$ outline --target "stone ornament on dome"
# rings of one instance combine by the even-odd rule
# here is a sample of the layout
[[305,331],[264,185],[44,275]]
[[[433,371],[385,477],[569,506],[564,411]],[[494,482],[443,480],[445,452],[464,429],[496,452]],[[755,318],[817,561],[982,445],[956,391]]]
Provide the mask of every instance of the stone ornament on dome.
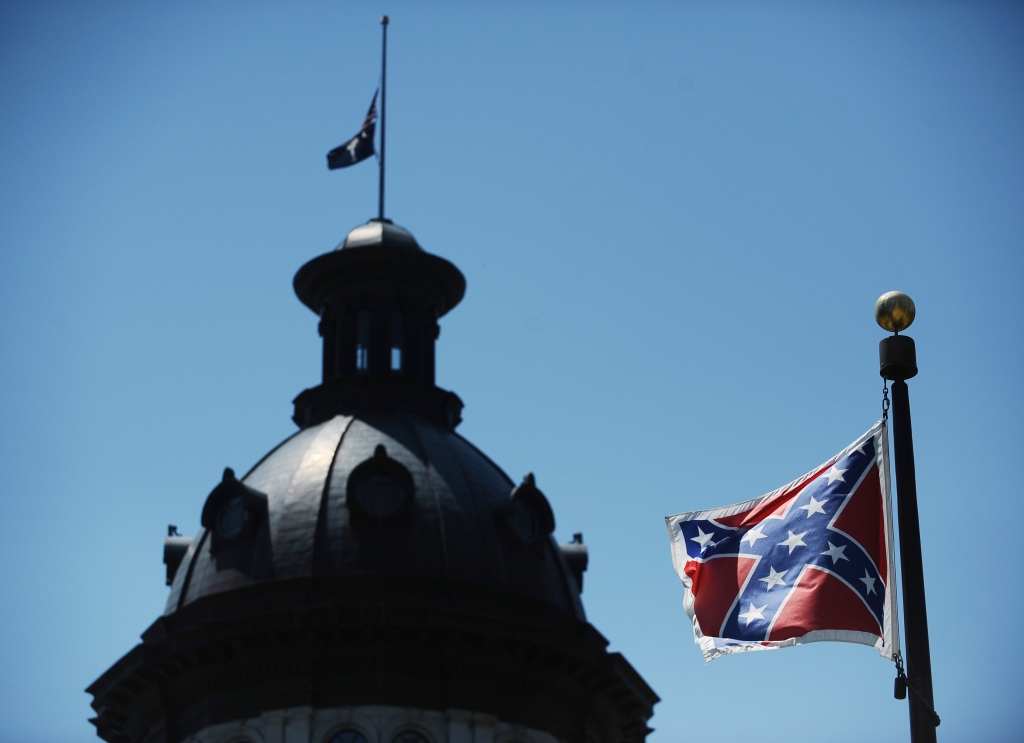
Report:
[[221,483],[215,487],[208,497],[202,512],[201,523],[211,534],[210,553],[216,553],[233,544],[254,536],[261,526],[267,510],[267,495],[249,487],[238,481],[233,470],[226,467]]
[[550,534],[554,531],[555,523],[553,512],[547,499],[537,487],[533,473],[528,473],[521,484],[512,490],[508,501],[495,509],[495,515],[502,519],[508,531],[525,544],[534,544],[542,537]]
[[353,470],[349,477],[346,490],[346,502],[354,518],[366,518],[378,520],[395,518],[406,514],[411,506],[415,489],[414,480],[406,467],[388,456],[386,448],[383,444],[377,444],[373,457],[364,461]]
[[193,537],[180,535],[175,525],[168,525],[168,534],[164,542],[164,563],[166,567],[166,585],[171,586],[181,563],[194,541]]

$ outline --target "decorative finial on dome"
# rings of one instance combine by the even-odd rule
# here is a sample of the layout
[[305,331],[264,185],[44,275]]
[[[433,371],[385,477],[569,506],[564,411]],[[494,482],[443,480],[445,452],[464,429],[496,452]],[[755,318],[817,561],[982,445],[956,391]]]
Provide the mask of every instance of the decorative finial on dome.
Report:
[[389,219],[375,218],[351,230],[344,240],[336,249],[388,247],[410,249],[420,251],[423,250],[409,231],[402,227],[396,225]]

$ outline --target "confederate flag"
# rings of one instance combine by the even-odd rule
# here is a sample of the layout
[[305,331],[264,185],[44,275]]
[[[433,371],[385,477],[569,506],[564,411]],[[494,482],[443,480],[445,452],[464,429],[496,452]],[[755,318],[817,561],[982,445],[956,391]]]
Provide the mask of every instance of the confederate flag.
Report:
[[695,639],[708,661],[724,654],[822,641],[856,642],[877,647],[883,657],[891,659],[898,650],[889,481],[888,444],[884,420],[879,422],[853,444],[810,473],[769,494],[732,506],[666,517],[675,568],[685,587],[684,606],[693,623]]

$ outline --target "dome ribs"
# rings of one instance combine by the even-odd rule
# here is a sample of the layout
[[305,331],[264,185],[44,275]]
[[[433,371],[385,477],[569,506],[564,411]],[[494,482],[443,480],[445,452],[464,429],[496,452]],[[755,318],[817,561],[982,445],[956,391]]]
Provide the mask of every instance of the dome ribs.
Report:
[[[576,585],[556,544],[546,536],[535,545],[526,545],[514,537],[498,514],[511,489],[507,475],[461,437],[437,427],[416,415],[374,413],[354,416],[340,416],[303,430],[278,448],[245,478],[245,484],[267,495],[268,546],[264,558],[255,553],[248,563],[235,561],[222,566],[212,557],[205,531],[191,554],[185,557],[172,590],[179,602],[168,601],[170,613],[202,596],[274,580],[322,575],[401,574],[483,584],[548,602],[581,619],[585,617]],[[391,521],[355,523],[346,493],[349,474],[383,445],[387,456],[407,468],[414,481],[414,506],[409,514]]]
[[330,572],[331,556],[330,527],[328,521],[328,513],[332,484],[336,476],[335,471],[337,460],[354,417],[347,417],[333,452],[324,482],[318,506],[314,536],[312,563],[312,574],[322,574]]
[[281,506],[271,512],[271,534],[273,545],[275,573],[282,578],[312,575],[316,525],[324,492],[342,438],[351,422],[349,418],[338,416],[313,429],[313,440],[306,445],[283,493]]

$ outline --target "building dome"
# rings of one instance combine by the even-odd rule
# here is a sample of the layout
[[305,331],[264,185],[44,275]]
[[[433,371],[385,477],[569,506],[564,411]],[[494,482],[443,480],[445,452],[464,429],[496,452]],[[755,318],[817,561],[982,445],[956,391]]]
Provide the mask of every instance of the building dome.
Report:
[[580,621],[585,620],[579,596],[584,565],[569,548],[564,555],[550,535],[554,525],[547,501],[529,478],[519,489],[494,463],[462,437],[415,414],[382,411],[338,416],[299,431],[274,449],[240,481],[259,497],[251,500],[258,506],[248,511],[235,492],[245,493],[230,476],[210,494],[211,509],[204,509],[204,528],[176,570],[164,616],[209,596],[250,587],[262,582],[321,577],[356,577],[384,573],[412,580],[462,583],[535,601]]
[[434,385],[434,349],[440,318],[458,304],[466,289],[464,276],[452,263],[424,251],[409,232],[384,220],[373,220],[351,232],[341,246],[304,264],[294,278],[295,293],[318,317],[323,346],[322,382],[296,396],[293,419],[300,430],[273,449],[239,480],[229,467],[202,504],[200,531],[192,537],[168,535],[164,555],[170,592],[164,613],[142,634],[142,641],[90,686],[98,734],[111,743],[449,743],[471,739],[501,743],[640,743],[658,698],[621,654],[607,652],[607,642],[586,619],[580,599],[588,553],[579,533],[570,544],[555,543],[552,506],[530,473],[518,484],[456,431],[464,404],[455,393]]

